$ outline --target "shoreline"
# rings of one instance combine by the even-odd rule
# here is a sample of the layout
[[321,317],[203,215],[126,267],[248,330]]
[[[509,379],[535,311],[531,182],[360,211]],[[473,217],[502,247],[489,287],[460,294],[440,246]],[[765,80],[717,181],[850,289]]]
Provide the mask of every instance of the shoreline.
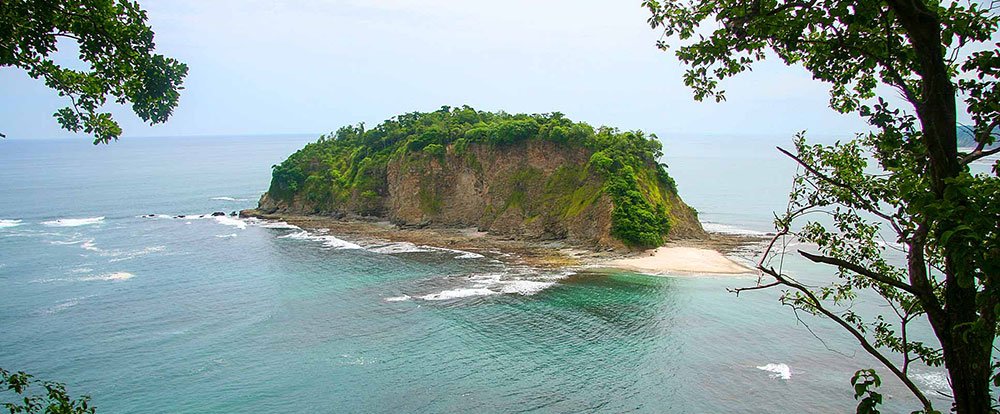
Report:
[[511,265],[524,265],[546,269],[580,267],[626,270],[651,275],[672,275],[687,276],[710,275],[751,275],[755,270],[730,257],[765,240],[761,237],[714,233],[703,239],[688,239],[670,240],[658,248],[640,251],[597,250],[562,240],[527,240],[481,232],[474,228],[434,227],[411,228],[397,226],[389,222],[362,218],[338,218],[330,216],[283,214],[266,214],[254,209],[239,211],[239,217],[281,221],[309,230],[325,229],[338,236],[345,236],[356,241],[374,241],[407,242],[419,245],[467,251],[484,255]]

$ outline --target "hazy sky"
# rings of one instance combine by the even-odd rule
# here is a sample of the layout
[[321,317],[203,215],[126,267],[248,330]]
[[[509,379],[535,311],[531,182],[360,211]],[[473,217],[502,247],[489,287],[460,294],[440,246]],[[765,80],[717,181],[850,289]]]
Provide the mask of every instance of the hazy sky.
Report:
[[[649,28],[640,1],[584,0],[533,1],[359,0],[302,1],[248,0],[141,0],[148,12],[159,52],[188,63],[190,70],[179,106],[168,123],[149,127],[127,111],[115,110],[127,136],[321,133],[361,121],[371,125],[399,113],[467,104],[479,109],[529,113],[560,111],[577,120],[663,134],[694,133],[789,135],[802,129],[817,134],[850,134],[864,127],[859,118],[837,114],[827,108],[827,87],[811,80],[805,71],[770,62],[724,85],[729,101],[696,103],[682,81],[682,68],[671,53],[660,52],[653,44],[660,34]],[[59,129],[51,114],[67,102],[19,70],[0,68],[0,130],[13,139],[71,136]]]

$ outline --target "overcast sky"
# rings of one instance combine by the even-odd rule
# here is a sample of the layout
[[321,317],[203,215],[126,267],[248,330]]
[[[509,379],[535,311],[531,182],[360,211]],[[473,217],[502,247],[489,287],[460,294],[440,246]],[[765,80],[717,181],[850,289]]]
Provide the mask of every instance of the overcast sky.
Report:
[[[743,134],[787,137],[802,129],[818,135],[849,135],[864,128],[859,118],[837,114],[827,108],[827,87],[811,80],[806,71],[770,62],[725,84],[727,103],[695,102],[682,81],[682,67],[671,54],[657,50],[654,43],[660,35],[648,27],[641,1],[585,0],[532,1],[360,0],[301,1],[249,0],[142,0],[155,34],[158,51],[187,63],[190,69],[179,106],[167,124],[147,126],[128,111],[114,110],[127,136],[223,135],[293,133],[322,133],[364,120],[370,126],[399,113],[467,104],[479,109],[530,113],[559,111],[576,120],[664,134]],[[0,72],[0,131],[12,138],[49,138],[72,136],[59,129],[51,114],[67,102],[21,71],[5,67]]]

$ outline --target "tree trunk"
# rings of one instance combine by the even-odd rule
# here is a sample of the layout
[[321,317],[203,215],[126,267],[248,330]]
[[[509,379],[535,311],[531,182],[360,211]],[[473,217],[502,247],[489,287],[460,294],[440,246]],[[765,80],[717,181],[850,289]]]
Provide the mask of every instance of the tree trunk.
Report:
[[[926,148],[933,193],[939,201],[944,201],[949,179],[958,176],[962,171],[957,152],[957,121],[956,90],[945,62],[945,48],[942,42],[940,16],[920,0],[887,0],[888,4],[905,30],[920,64],[916,70],[920,77],[919,101],[912,102],[921,125],[922,141]],[[977,291],[974,283],[967,287],[959,286],[959,272],[970,271],[961,265],[964,259],[958,250],[963,246],[941,246],[944,251],[945,261],[944,314],[928,312],[928,317],[941,344],[945,365],[949,373],[954,397],[954,409],[960,414],[977,414],[990,412],[991,406],[990,385],[992,345],[995,333],[991,328],[981,332],[972,331],[972,324],[980,319],[977,309]],[[925,216],[923,226],[938,233],[957,227],[960,219],[946,216]],[[925,267],[926,263],[915,263],[911,260],[909,264],[911,276],[916,269],[925,279],[930,276],[913,266]],[[958,191],[948,200],[960,206],[967,204]],[[921,252],[917,261],[925,262]]]
[[954,407],[957,413],[977,414],[990,412],[992,404],[989,387],[991,370],[989,346],[984,347],[976,340],[963,340],[960,332],[953,331],[950,347],[943,347],[945,363],[951,383],[954,399]]

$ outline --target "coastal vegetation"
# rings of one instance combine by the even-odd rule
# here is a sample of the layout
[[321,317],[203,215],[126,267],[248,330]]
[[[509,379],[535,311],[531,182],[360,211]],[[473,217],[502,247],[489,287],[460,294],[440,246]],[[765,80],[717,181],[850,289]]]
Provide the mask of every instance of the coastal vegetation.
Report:
[[[67,392],[64,384],[56,382],[36,380],[31,374],[23,372],[9,372],[0,367],[0,401],[3,408],[12,414],[17,413],[32,414],[36,413],[57,414],[95,414],[95,408],[90,405],[90,396],[84,396],[74,399]],[[44,393],[38,394],[31,393],[39,387],[44,388]],[[10,391],[14,396],[5,393]]]
[[[163,123],[170,117],[179,100],[182,84],[188,70],[186,64],[154,52],[154,33],[147,23],[147,15],[137,2],[125,0],[63,0],[59,1],[5,0],[0,3],[0,67],[13,67],[23,70],[34,79],[41,79],[47,87],[70,99],[70,105],[60,109],[53,115],[63,129],[73,132],[82,132],[94,137],[94,144],[116,141],[123,131],[110,112],[101,112],[110,98],[115,104],[130,104],[133,112],[144,121],[152,124]],[[76,41],[79,51],[78,58],[88,66],[83,70],[61,65],[56,55],[60,40]]]
[[[267,197],[291,202],[299,196],[316,205],[320,211],[334,211],[344,205],[358,205],[361,213],[379,216],[389,186],[387,182],[390,161],[421,172],[461,167],[481,172],[483,167],[475,149],[499,154],[530,142],[543,143],[565,151],[581,151],[588,157],[580,164],[557,165],[550,176],[527,164],[518,165],[504,183],[491,183],[509,187],[509,194],[502,206],[493,206],[484,213],[496,216],[511,208],[522,209],[529,220],[554,213],[561,219],[573,218],[604,195],[609,196],[614,206],[611,216],[611,234],[627,245],[641,247],[661,245],[670,229],[670,196],[676,196],[676,184],[659,161],[663,149],[656,137],[639,131],[623,131],[607,127],[595,128],[583,122],[574,122],[558,112],[533,115],[478,111],[467,106],[453,108],[445,106],[434,112],[417,112],[399,115],[367,130],[364,124],[346,126],[307,145],[273,168],[273,177]],[[444,207],[439,190],[426,180],[420,183],[419,204],[426,214],[439,213]],[[525,197],[529,192],[539,197]]]
[[[1000,125],[1000,53],[995,38],[998,26],[997,3],[924,1],[777,1],[699,0],[684,2],[646,0],[651,26],[665,31],[659,48],[677,47],[676,56],[690,67],[683,79],[698,99],[725,100],[720,82],[750,69],[755,62],[774,57],[809,70],[814,79],[830,84],[830,107],[841,113],[855,113],[866,120],[873,131],[831,146],[807,144],[802,133],[795,139],[795,152],[780,150],[800,165],[787,212],[776,217],[777,235],[757,268],[771,280],[742,290],[781,287],[787,289],[780,299],[787,305],[831,319],[848,332],[918,399],[921,413],[937,412],[927,394],[912,381],[911,366],[921,365],[947,368],[954,411],[961,413],[996,412],[990,386],[1000,386],[1000,363],[993,354],[1000,314],[1000,163],[992,162],[992,172],[973,171],[972,164],[1000,150],[994,147]],[[804,259],[835,269],[837,278],[824,286],[814,287],[770,264],[785,253],[780,247],[787,236],[818,247],[818,252],[798,251]],[[860,413],[876,413],[882,398],[877,390],[880,380],[875,370],[861,370],[852,379]],[[889,312],[869,315],[851,306],[861,294],[883,299]],[[971,151],[959,151],[956,130],[960,109],[970,121]],[[920,322],[930,327],[934,340],[916,339],[907,331]],[[888,249],[897,244],[905,260],[892,260]]]

